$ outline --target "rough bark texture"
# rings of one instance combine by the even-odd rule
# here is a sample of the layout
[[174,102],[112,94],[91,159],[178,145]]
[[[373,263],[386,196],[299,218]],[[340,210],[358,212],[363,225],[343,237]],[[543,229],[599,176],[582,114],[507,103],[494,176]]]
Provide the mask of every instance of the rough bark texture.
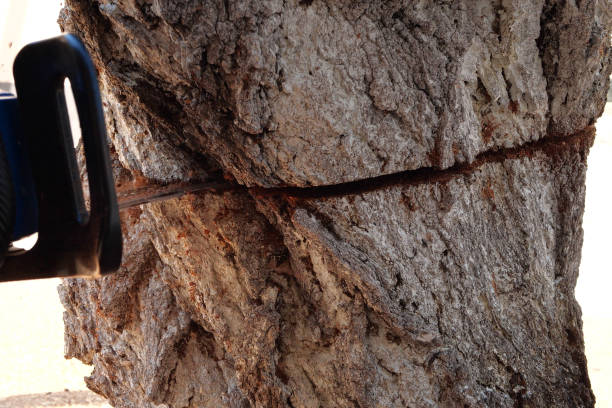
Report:
[[66,311],[66,354],[95,366],[86,384],[119,407],[545,407],[589,407],[594,405],[584,358],[580,311],[573,294],[580,260],[586,155],[593,138],[592,125],[603,109],[611,66],[609,35],[611,7],[607,1],[467,1],[463,2],[331,1],[69,0],[59,20],[65,29],[82,35],[98,66],[119,185],[133,185],[143,176],[158,181],[218,178],[236,184],[231,192],[197,194],[124,212],[125,255],[121,272],[98,281],[68,280],[59,288]]

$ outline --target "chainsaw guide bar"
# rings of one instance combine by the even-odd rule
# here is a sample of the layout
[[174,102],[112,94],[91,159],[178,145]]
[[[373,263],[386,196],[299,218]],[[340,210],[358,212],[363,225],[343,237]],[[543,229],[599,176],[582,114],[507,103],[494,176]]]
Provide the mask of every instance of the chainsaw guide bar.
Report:
[[179,197],[189,193],[200,192],[204,191],[218,193],[236,188],[234,185],[217,181],[202,182],[182,182],[163,185],[157,184],[148,185],[143,187],[132,189],[117,187],[117,197],[119,210],[126,209],[140,205]]

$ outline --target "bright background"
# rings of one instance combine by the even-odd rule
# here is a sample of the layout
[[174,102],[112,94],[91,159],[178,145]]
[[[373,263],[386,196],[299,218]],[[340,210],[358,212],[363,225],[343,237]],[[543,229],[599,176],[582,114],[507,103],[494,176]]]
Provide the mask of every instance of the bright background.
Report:
[[[64,360],[63,355],[63,310],[56,291],[59,279],[0,284],[0,384],[0,408],[12,408],[50,406],[57,407],[109,407],[104,401],[86,389],[82,378],[90,374],[91,368],[75,360]],[[612,251],[612,180],[612,103],[608,103],[604,115],[597,123],[597,137],[588,160],[586,208],[583,221],[584,235],[583,256],[576,293],[583,310],[584,332],[590,379],[597,399],[597,408],[612,408],[612,281],[612,269],[607,251]],[[22,46],[30,42],[57,35],[60,30],[56,22],[62,2],[55,0],[0,0],[0,91],[8,91],[12,78],[12,61]]]

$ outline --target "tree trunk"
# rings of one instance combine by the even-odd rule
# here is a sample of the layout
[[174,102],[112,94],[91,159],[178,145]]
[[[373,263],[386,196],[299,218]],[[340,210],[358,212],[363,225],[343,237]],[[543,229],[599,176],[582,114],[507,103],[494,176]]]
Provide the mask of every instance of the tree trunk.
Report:
[[580,260],[586,157],[594,136],[592,125],[603,109],[611,67],[610,28],[611,4],[606,1],[475,1],[189,0],[68,0],[59,21],[65,30],[78,33],[92,52],[99,73],[120,188],[138,183],[143,177],[161,182],[220,178],[236,186],[225,193],[201,193],[122,212],[125,249],[122,271],[98,281],[66,280],[59,290],[65,307],[66,355],[95,366],[86,384],[118,407],[588,407],[594,406],[585,360],[580,309],[573,296]]

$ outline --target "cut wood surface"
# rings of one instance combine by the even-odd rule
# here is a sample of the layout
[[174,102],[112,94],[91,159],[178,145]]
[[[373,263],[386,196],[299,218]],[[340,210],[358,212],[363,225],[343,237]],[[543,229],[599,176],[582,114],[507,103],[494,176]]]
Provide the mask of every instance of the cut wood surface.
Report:
[[593,123],[603,110],[611,67],[610,4],[604,1],[413,2],[253,1],[102,1],[68,0],[59,24],[84,38],[99,72],[118,182],[129,186],[144,177],[154,182],[216,180],[236,186],[231,190],[199,193],[122,212],[125,249],[122,271],[98,281],[67,280],[60,289],[65,315],[67,355],[95,366],[87,385],[119,407],[361,407],[590,407],[594,405],[584,354],[581,314],[573,294],[580,262],[587,154],[594,137]]

